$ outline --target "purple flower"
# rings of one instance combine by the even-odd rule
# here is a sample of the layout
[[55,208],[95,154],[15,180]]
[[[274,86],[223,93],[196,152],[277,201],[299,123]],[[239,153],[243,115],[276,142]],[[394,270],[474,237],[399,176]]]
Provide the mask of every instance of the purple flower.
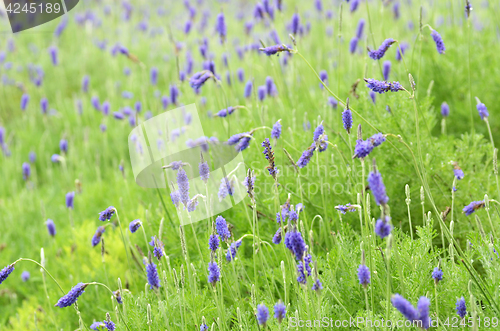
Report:
[[237,71],[237,76],[239,81],[242,82],[244,81],[244,72],[243,68],[238,68]]
[[102,103],[102,111],[103,115],[109,115],[110,108],[110,104],[109,101],[106,101]]
[[439,54],[444,54],[446,49],[443,41],[442,38],[438,32],[434,30],[432,30],[431,35],[436,45],[436,48]]
[[105,227],[103,226],[99,226],[96,231],[96,232],[92,238],[91,243],[92,243],[92,247],[94,247],[100,243],[102,235],[105,231]]
[[[34,151],[30,151],[29,156],[30,163],[35,163],[36,159],[36,153]],[[1,141],[0,143],[1,145]]]
[[219,216],[221,215],[217,216],[215,225],[217,234],[218,234],[221,241],[225,241],[232,236],[228,228],[228,226],[225,219],[221,216]]
[[234,260],[240,246],[241,246],[242,242],[243,241],[239,240],[238,241],[231,243],[231,244],[227,251],[226,258],[228,262]]
[[54,163],[59,163],[62,159],[62,157],[61,156],[57,154],[53,154],[51,157],[51,161]]
[[256,316],[258,323],[264,327],[265,327],[266,324],[269,317],[269,311],[267,307],[263,304],[259,304],[257,307],[257,311]]
[[313,284],[312,286],[312,290],[318,291],[323,289],[323,287],[321,281],[318,279],[316,279]]
[[358,22],[357,28],[356,31],[356,36],[357,38],[361,38],[362,37],[365,24],[365,20],[364,19],[360,19]]
[[48,102],[47,98],[42,98],[40,102],[40,105],[42,114],[46,114],[48,109]]
[[215,286],[216,282],[219,281],[220,277],[220,270],[216,262],[209,262],[208,267],[209,274],[208,277],[208,282]]
[[99,97],[95,96],[94,95],[91,99],[91,103],[95,110],[100,111],[100,104]]
[[388,59],[387,61],[384,61],[383,66],[383,73],[384,79],[385,81],[389,80],[389,76],[391,69],[391,63]]
[[389,222],[390,219],[389,216],[385,216],[384,218],[378,219],[375,225],[375,233],[382,239],[386,237],[390,234],[392,230],[392,226]]
[[61,139],[59,145],[60,149],[62,153],[66,154],[68,150],[68,141],[65,139]]
[[162,96],[161,101],[163,110],[164,110],[168,107],[169,103],[169,97],[167,96]]
[[458,181],[459,180],[460,180],[464,178],[464,173],[462,169],[461,170],[458,166],[453,170],[454,172],[454,174]]
[[397,61],[401,61],[403,56],[405,52],[409,47],[409,44],[405,42],[401,42],[403,43],[400,43],[396,53],[396,59]]
[[177,183],[179,190],[180,201],[186,206],[189,200],[189,180],[185,171],[181,168],[179,168],[177,174]]
[[130,232],[133,233],[134,233],[141,227],[142,223],[139,219],[137,219],[130,222],[129,227]]
[[271,138],[278,139],[280,138],[282,129],[282,125],[281,125],[280,121],[277,121],[273,126],[271,133]]
[[306,251],[306,245],[303,238],[302,237],[301,233],[295,230],[296,231],[290,231],[286,233],[285,238],[285,244],[288,249],[292,252],[297,260],[301,260]]
[[221,41],[223,43],[226,37],[227,30],[225,22],[224,14],[222,12],[220,13],[219,13],[216,19],[216,32],[220,35]]
[[190,79],[190,86],[195,90],[199,90],[204,84],[207,80],[213,77],[214,77],[212,73],[206,70],[194,74]]
[[338,101],[333,97],[328,97],[328,104],[333,108],[337,108],[338,104]]
[[437,283],[442,280],[443,275],[443,271],[437,267],[433,269],[432,276],[432,277],[435,281]]
[[28,180],[31,174],[31,168],[29,163],[25,162],[22,165],[22,170],[23,178],[26,182]]
[[489,113],[487,109],[487,108],[484,103],[478,103],[476,107],[477,107],[478,112],[482,120],[489,117]]
[[[322,82],[326,85],[328,85],[328,75],[326,71],[325,70],[321,70],[323,71],[320,71],[319,76]],[[323,84],[319,83],[320,88],[322,89],[324,88]]]
[[244,91],[244,96],[245,98],[249,98],[251,96],[253,84],[251,80],[248,80],[245,86]]
[[188,201],[186,208],[188,212],[192,212],[196,210],[197,205],[199,204],[198,200],[198,196],[196,196],[194,197]]
[[392,296],[391,301],[393,305],[407,320],[412,321],[418,320],[419,314],[417,310],[415,309],[411,303],[398,294],[396,294]]
[[150,286],[150,289],[157,289],[161,286],[160,283],[160,279],[158,273],[156,264],[155,263],[151,261],[150,263],[146,265],[146,269],[148,282]]
[[102,221],[109,221],[116,211],[116,209],[112,206],[110,206],[103,211],[99,213],[99,220]]
[[393,11],[394,17],[395,19],[399,19],[400,14],[399,9],[400,5],[399,2],[395,2],[397,3],[394,3],[393,7]]
[[105,322],[104,320],[104,324],[108,331],[114,331],[115,329],[115,323],[110,320],[106,320]]
[[272,242],[275,244],[280,244],[282,239],[282,233],[281,228],[278,228],[278,229],[274,236],[273,237]]
[[350,109],[348,108],[346,108],[342,113],[342,119],[344,128],[347,132],[349,135],[351,130],[353,122],[352,117],[352,113]]
[[473,213],[477,210],[485,206],[485,204],[484,200],[480,201],[474,201],[472,202],[468,205],[463,208],[463,213],[467,216],[471,215]]
[[199,173],[202,180],[203,180],[206,184],[210,176],[210,172],[209,167],[206,161],[202,161],[204,162],[199,163]]
[[53,65],[56,66],[58,65],[58,50],[56,46],[50,46],[48,50]]
[[357,10],[359,4],[359,0],[351,0],[350,5],[350,9],[351,13]]
[[417,304],[417,308],[419,315],[418,319],[421,321],[421,327],[424,329],[428,329],[430,326],[431,318],[430,320],[429,314],[430,300],[424,296],[423,296],[421,297],[420,297],[418,302]]
[[445,102],[443,102],[441,106],[441,115],[444,117],[448,117],[449,115],[450,109],[447,103]]
[[266,95],[266,87],[264,84],[263,86],[259,86],[257,90],[257,93],[259,101],[263,101],[265,99]]
[[74,208],[74,202],[75,192],[70,192],[66,194],[65,199],[66,207],[72,209]]
[[88,88],[90,79],[88,75],[84,75],[82,79],[81,87],[82,91],[82,92],[86,93],[88,92]]
[[25,111],[28,104],[30,99],[29,95],[30,94],[24,93],[21,98],[21,102],[20,104],[21,110]]
[[113,117],[118,120],[123,120],[125,117],[125,115],[121,112],[116,111],[118,112],[113,112]]
[[389,200],[388,196],[386,194],[386,190],[384,185],[382,179],[380,172],[376,171],[376,169],[374,169],[374,171],[369,173],[367,180],[370,188],[376,201],[377,205],[386,205]]
[[358,42],[358,38],[357,37],[353,37],[350,41],[349,46],[349,50],[351,54],[354,54],[356,50]]
[[274,307],[274,316],[278,321],[278,323],[281,323],[284,318],[285,320],[286,314],[286,307],[282,302],[278,302]]
[[370,154],[374,147],[370,140],[366,140],[366,141],[359,139],[356,141],[356,145],[354,151],[354,157],[360,158],[364,158]]
[[1,285],[14,270],[14,264],[11,264],[7,266],[0,271],[0,283]]
[[294,13],[291,20],[290,25],[291,32],[293,35],[297,35],[299,31],[300,25],[300,17],[298,13]]
[[394,39],[390,38],[384,40],[380,47],[376,50],[369,50],[368,53],[369,57],[375,60],[379,60],[380,59],[384,56],[386,52],[392,44],[396,42]]
[[218,249],[219,245],[219,237],[217,235],[213,234],[209,236],[209,249],[213,252],[214,252]]
[[278,170],[275,165],[274,157],[274,153],[270,144],[270,142],[268,138],[267,138],[262,142],[261,146],[265,148],[264,149],[263,153],[268,161],[269,165],[268,164],[267,169],[270,175],[271,175],[275,180],[278,173]]
[[314,153],[315,146],[314,142],[312,145],[303,152],[301,156],[297,162],[297,166],[300,168],[304,168],[310,161]]
[[95,322],[90,325],[90,329],[93,330],[103,330],[100,328],[105,327],[105,326],[104,322],[100,321],[96,321],[98,322]]
[[263,52],[268,56],[274,55],[281,52],[288,51],[289,53],[289,49],[283,45],[277,44],[275,45],[270,46],[263,48],[259,48],[259,50]]
[[49,219],[45,222],[48,232],[50,236],[54,237],[56,233],[56,228],[54,223],[53,220]]
[[266,85],[266,91],[268,96],[276,96],[277,94],[277,89],[272,77],[268,76],[266,78],[266,82],[265,87]]
[[463,319],[466,315],[467,314],[466,305],[464,297],[462,297],[456,301],[456,313]]
[[177,99],[179,95],[179,90],[176,85],[170,85],[170,100],[172,104],[176,105],[177,103]]
[[73,304],[77,301],[78,297],[82,295],[83,294],[85,289],[88,285],[88,284],[83,283],[79,283],[73,287],[68,293],[59,299],[55,306],[62,308],[71,306]]
[[27,271],[23,271],[21,275],[21,278],[23,282],[24,282],[28,281],[30,277],[30,273]]
[[370,271],[368,267],[366,265],[362,264],[360,264],[358,270],[358,274],[359,284],[363,285],[365,288],[370,282]]
[[356,210],[356,208],[349,203],[345,205],[341,205],[335,206],[335,210],[336,209],[343,214],[346,214],[347,211],[351,212],[355,212]]
[[382,94],[389,91],[394,92],[401,91],[399,90],[404,90],[400,83],[396,82],[389,83],[385,81],[380,81],[373,79],[366,79],[365,77],[366,86],[373,91]]

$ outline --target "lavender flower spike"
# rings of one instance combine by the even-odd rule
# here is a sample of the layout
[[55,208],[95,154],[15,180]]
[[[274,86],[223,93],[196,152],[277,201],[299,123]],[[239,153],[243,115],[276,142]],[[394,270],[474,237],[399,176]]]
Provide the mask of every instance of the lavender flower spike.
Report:
[[282,126],[280,122],[282,120],[278,120],[273,126],[271,133],[271,138],[278,139],[280,138],[282,130]]
[[359,284],[366,288],[370,282],[370,273],[369,269],[366,265],[362,264],[360,264],[358,270],[358,274]]
[[377,235],[382,239],[388,236],[391,232],[393,227],[392,226],[389,221],[390,221],[390,217],[389,216],[385,216],[380,219],[378,219],[375,225],[375,229],[374,230]]
[[345,110],[342,113],[342,119],[344,128],[347,132],[349,135],[351,130],[353,122],[352,117],[352,113],[348,106],[347,106]]
[[49,235],[53,237],[56,235],[56,228],[54,223],[53,220],[49,219],[48,218],[46,222],[45,222]]
[[61,308],[68,307],[75,303],[77,301],[78,297],[82,295],[83,294],[85,289],[85,288],[89,285],[85,283],[79,283],[71,289],[67,294],[60,298],[58,302],[54,305]]
[[373,79],[369,78],[365,78],[366,86],[374,92],[376,92],[380,94],[382,94],[386,92],[396,92],[405,90],[399,82],[392,82],[380,81]]
[[443,41],[442,38],[438,32],[434,30],[432,30],[431,35],[436,45],[436,48],[439,54],[444,54],[446,49]]
[[467,216],[471,215],[473,213],[477,210],[485,206],[485,201],[483,200],[481,201],[474,201],[472,202],[468,205],[463,208],[463,213]]
[[278,44],[274,45],[262,48],[258,48],[260,49],[258,50],[263,52],[268,56],[270,56],[285,51],[290,52],[290,49],[284,45],[281,45]]
[[489,117],[489,113],[487,109],[487,108],[484,103],[478,102],[477,106],[476,107],[480,116],[482,120]]
[[131,233],[135,233],[142,225],[142,223],[138,218],[137,220],[133,220],[129,225],[129,229]]
[[392,296],[391,301],[393,305],[407,320],[412,321],[418,320],[419,315],[417,310],[415,309],[411,303],[398,294],[396,294]]
[[216,262],[209,262],[208,267],[209,274],[208,277],[208,282],[215,286],[217,281],[219,281],[220,277],[220,270]]
[[300,168],[304,168],[310,161],[314,153],[315,147],[315,143],[312,144],[312,145],[303,152],[301,156],[297,162],[297,166]]
[[278,321],[278,323],[281,323],[282,321],[286,316],[286,307],[280,300],[274,307],[274,316]]
[[385,54],[389,47],[397,41],[391,38],[387,38],[389,39],[384,40],[380,47],[376,50],[368,50],[368,53],[369,57],[375,60],[378,60],[382,58]]
[[223,43],[226,37],[227,31],[224,15],[221,11],[221,13],[219,13],[216,19],[216,30],[219,35],[220,35],[221,41]]
[[181,168],[179,168],[177,174],[177,182],[179,189],[179,193],[181,202],[186,206],[188,203],[190,199],[189,198],[189,180],[185,171]]
[[0,271],[0,283],[1,285],[14,270],[14,264],[11,264],[7,266]]
[[99,219],[100,221],[104,221],[108,220],[109,221],[114,214],[115,214],[116,210],[113,206],[110,206],[103,211],[99,213]]
[[216,225],[215,223],[217,233],[222,241],[226,241],[227,239],[231,237],[231,233],[229,232],[228,227],[226,221],[223,217],[219,215],[216,219]]
[[429,315],[430,300],[424,296],[420,297],[418,302],[417,305],[417,309],[419,313],[419,317],[418,318],[420,321],[419,326],[421,326],[425,330],[429,328],[431,323],[431,319]]
[[156,264],[152,262],[148,264],[147,263],[146,268],[148,282],[150,286],[150,289],[157,289],[161,286],[160,283],[160,279],[158,273]]
[[456,301],[456,312],[462,319],[466,316],[467,312],[466,309],[466,305],[464,297],[462,297]]
[[379,173],[374,165],[374,171],[369,174],[367,179],[369,186],[373,193],[377,205],[386,205],[389,200],[388,195],[387,197],[385,186],[384,186],[380,172]]
[[434,280],[436,284],[440,281],[442,280],[443,276],[443,271],[438,268],[440,267],[435,267],[432,273],[432,277]]
[[267,307],[263,304],[261,304],[257,306],[257,311],[256,316],[258,323],[264,327],[265,329],[265,326],[269,317],[269,311]]

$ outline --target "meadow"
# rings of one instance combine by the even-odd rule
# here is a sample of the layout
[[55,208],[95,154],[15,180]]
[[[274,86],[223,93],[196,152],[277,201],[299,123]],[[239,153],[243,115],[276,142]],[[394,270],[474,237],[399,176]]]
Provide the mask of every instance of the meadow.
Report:
[[[267,0],[101,1],[82,1],[63,17],[29,30],[12,35],[5,11],[0,10],[0,243],[0,330],[397,330],[500,330],[499,182],[496,144],[500,139],[495,98],[500,82],[498,1],[335,0],[293,1]],[[142,144],[131,132],[161,115],[183,113],[177,132],[159,132],[167,149],[176,143],[194,151],[194,160],[163,158],[155,171],[167,179],[162,187],[146,187],[134,176],[133,150],[154,149],[155,143]],[[218,148],[243,160],[220,179],[215,174]],[[230,200],[235,206],[217,209]]]

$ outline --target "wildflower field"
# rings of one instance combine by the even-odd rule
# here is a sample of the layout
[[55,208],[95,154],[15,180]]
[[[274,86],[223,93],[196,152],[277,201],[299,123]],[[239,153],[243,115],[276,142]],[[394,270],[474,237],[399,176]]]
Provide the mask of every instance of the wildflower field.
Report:
[[[499,185],[496,142],[500,142],[496,98],[500,82],[498,1],[335,0],[294,1],[282,0],[81,1],[71,12],[45,24],[13,35],[5,8],[0,7],[0,271],[0,330],[463,330],[500,330]],[[163,156],[146,163],[157,152]]]

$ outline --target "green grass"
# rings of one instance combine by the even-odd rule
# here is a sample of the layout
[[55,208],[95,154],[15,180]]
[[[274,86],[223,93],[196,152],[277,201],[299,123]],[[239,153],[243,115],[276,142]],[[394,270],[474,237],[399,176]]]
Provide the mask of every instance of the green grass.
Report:
[[[168,16],[156,16],[157,3],[135,3],[131,22],[121,20],[122,8],[118,3],[80,3],[71,15],[68,26],[59,39],[52,35],[58,22],[51,22],[33,30],[2,38],[0,50],[6,50],[9,38],[15,42],[15,52],[5,52],[13,69],[0,68],[0,73],[23,85],[31,100],[25,112],[18,107],[23,91],[15,85],[1,84],[0,125],[5,128],[10,157],[0,153],[0,269],[22,257],[40,261],[40,249],[45,251],[45,266],[66,292],[79,282],[100,282],[117,291],[120,278],[125,303],[119,306],[103,286],[89,286],[77,302],[82,325],[75,309],[53,307],[62,294],[57,285],[34,264],[23,260],[0,288],[0,330],[86,330],[93,321],[103,321],[108,311],[118,330],[198,330],[203,317],[214,330],[260,330],[255,317],[256,305],[263,303],[270,309],[281,299],[287,306],[287,317],[281,325],[271,316],[267,329],[293,329],[288,318],[298,316],[301,320],[365,318],[400,320],[405,319],[388,301],[389,295],[399,293],[415,305],[421,295],[431,299],[431,318],[450,321],[436,329],[452,330],[456,298],[465,297],[470,319],[498,317],[499,289],[498,239],[500,215],[495,202],[467,217],[461,212],[464,206],[485,196],[499,200],[493,164],[493,151],[486,124],[475,111],[475,95],[489,108],[493,139],[499,141],[496,95],[499,74],[497,5],[491,1],[488,8],[476,2],[470,21],[470,39],[462,4],[439,1],[424,5],[423,24],[430,24],[443,36],[447,53],[439,55],[427,28],[419,35],[419,5],[402,2],[400,20],[394,20],[391,8],[378,1],[369,1],[370,27],[364,1],[353,14],[344,1],[341,32],[338,28],[339,1],[323,1],[324,8],[335,12],[331,21],[316,12],[312,3],[284,1],[285,9],[267,26],[257,22],[251,37],[244,35],[243,22],[250,18],[254,5],[207,1],[197,8],[196,22],[188,37],[181,30],[189,14],[182,4],[168,5]],[[142,101],[141,122],[147,109],[155,115],[164,112],[155,91],[168,96],[170,84],[177,84],[181,92],[180,103],[197,105],[205,135],[227,140],[228,136],[282,120],[283,136],[273,145],[280,174],[277,195],[260,145],[270,132],[260,129],[243,155],[247,166],[256,172],[256,231],[253,227],[253,214],[250,198],[223,213],[236,239],[252,233],[263,241],[254,251],[252,236],[246,236],[234,262],[225,261],[226,243],[218,251],[222,277],[215,289],[207,280],[209,219],[184,228],[188,257],[183,256],[177,214],[166,189],[159,190],[168,210],[164,209],[157,191],[136,185],[130,164],[127,139],[131,129],[127,120],[119,121],[94,110],[90,102],[92,95],[111,102],[111,111]],[[237,38],[240,47],[261,41],[270,46],[269,32],[275,27],[283,43],[290,44],[286,27],[296,7],[304,24],[311,21],[311,32],[297,39],[297,49],[317,72],[327,70],[330,89],[366,119],[366,123],[354,114],[354,128],[349,136],[341,126],[341,105],[335,110],[328,105],[329,92],[318,87],[318,78],[298,54],[290,56],[287,67],[281,64],[284,55],[268,57],[251,49],[239,60],[234,43]],[[309,247],[323,291],[311,291],[314,275],[304,287],[297,282],[296,262],[284,245],[274,245],[271,239],[278,228],[274,215],[290,195],[292,206],[303,202],[306,211],[300,214],[299,228]],[[395,60],[396,43],[381,61],[392,61],[391,78],[411,92],[407,71],[415,78],[417,88],[414,100],[405,92],[379,94],[373,105],[362,78],[382,78],[379,64],[367,57],[365,44],[373,49],[388,37],[411,44],[405,55],[405,65]],[[197,45],[206,36],[226,95],[212,80],[206,83],[198,96],[177,75],[186,65],[186,48],[192,52],[195,73],[203,68]],[[373,232],[374,221],[380,217],[380,209],[364,186],[374,157],[387,189],[393,227],[391,248]],[[166,256],[158,264],[162,288],[150,291],[141,257],[150,250],[140,230],[132,235],[126,226],[133,220],[141,218],[148,242],[152,235],[161,236]],[[313,129],[322,121],[331,144],[324,153],[316,152],[308,166],[296,172],[282,149],[286,149],[296,161],[312,141]],[[359,123],[365,139],[379,131],[401,136],[403,143],[391,135],[365,159],[364,173],[359,159],[351,159]],[[104,258],[99,246],[92,248],[90,241],[100,223],[98,213],[111,205],[117,208],[125,238],[126,251],[115,215],[106,229]],[[368,307],[356,274],[363,248],[371,271],[371,284],[367,287]],[[222,46],[213,30],[218,9],[223,8],[228,26],[228,42]],[[367,20],[359,54],[349,54],[349,42],[361,17]],[[101,27],[77,26],[73,16],[91,9],[102,19]],[[278,95],[259,102],[255,91],[270,75],[277,85]],[[141,9],[150,10],[149,28],[163,27],[163,34],[152,37],[135,27],[142,19]],[[38,64],[45,70],[44,84],[38,88],[30,81],[27,64]],[[65,137],[70,143],[65,165],[51,163],[50,156],[59,152],[59,141]],[[24,182],[21,169],[31,150],[38,154],[29,182]],[[142,62],[138,65],[122,55],[111,56],[109,50],[118,41]],[[72,213],[65,206],[65,193],[76,190],[75,179],[82,183]],[[465,173],[452,200],[453,160]],[[246,105],[226,119],[207,116],[229,106]],[[441,133],[440,105],[445,100],[450,106],[450,116],[446,120],[446,136]],[[333,207],[343,203],[362,204],[361,212],[341,214]],[[58,115],[48,116],[40,113],[39,102],[45,96]],[[51,44],[58,44],[60,65],[54,67],[46,50]],[[221,54],[228,53],[233,84],[227,85]],[[445,275],[436,288],[430,272],[439,264]],[[254,94],[249,100],[243,97],[244,83],[254,78]],[[44,223],[49,218],[55,221],[58,235],[51,239]],[[153,65],[159,69],[158,86],[151,86],[148,72]],[[212,9],[206,29],[197,31],[205,9]],[[89,93],[80,92],[81,79],[87,73],[90,77]],[[95,47],[94,40],[108,39],[106,52]],[[236,68],[245,69],[245,82],[236,81]],[[439,218],[443,210],[454,206],[443,225]],[[75,103],[79,98],[84,106],[82,116],[77,113]],[[409,184],[411,201],[408,209],[404,185]],[[357,98],[348,92],[358,78]],[[28,282],[20,281],[24,269],[32,274]],[[135,94],[131,101],[121,98],[124,90]],[[111,16],[104,18],[103,5],[111,6]],[[185,44],[180,52],[173,51],[177,40]],[[248,18],[239,22],[235,15],[243,11]],[[304,121],[311,122],[311,130],[303,131]],[[105,134],[98,129],[101,123],[108,125]],[[421,186],[425,186],[425,200],[420,199]],[[131,76],[122,74],[125,67],[131,68]],[[450,221],[455,248],[450,243]],[[198,253],[195,236],[200,243],[202,256]],[[123,160],[125,176],[118,170]],[[483,228],[482,236],[475,214]]]

